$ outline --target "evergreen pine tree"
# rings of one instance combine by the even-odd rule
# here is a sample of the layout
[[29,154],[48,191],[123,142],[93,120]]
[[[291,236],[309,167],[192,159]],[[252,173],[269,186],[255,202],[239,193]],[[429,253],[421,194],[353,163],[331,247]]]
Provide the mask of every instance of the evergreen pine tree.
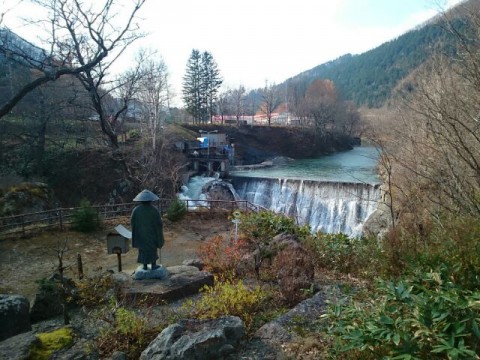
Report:
[[202,82],[201,59],[201,54],[197,49],[193,49],[187,63],[186,73],[183,78],[183,99],[185,103],[187,112],[193,116],[193,122],[198,123],[202,118],[202,96]]
[[202,55],[202,75],[204,81],[205,103],[205,108],[209,121],[211,121],[214,111],[215,104],[217,100],[219,88],[223,81],[220,75],[220,70],[219,72],[218,66],[213,57],[209,52],[205,51]]
[[194,123],[206,122],[211,120],[214,111],[215,103],[217,99],[219,88],[222,82],[218,66],[210,53],[205,51],[201,54],[198,50],[193,49],[187,64],[187,68],[183,80],[183,99],[186,105],[186,110],[194,117]]

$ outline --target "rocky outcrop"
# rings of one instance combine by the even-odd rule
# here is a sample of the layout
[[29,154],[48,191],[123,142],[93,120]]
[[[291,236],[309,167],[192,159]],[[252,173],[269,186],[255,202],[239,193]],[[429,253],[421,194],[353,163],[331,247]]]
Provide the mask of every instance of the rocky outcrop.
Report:
[[256,331],[254,335],[247,343],[242,345],[239,349],[230,359],[272,360],[291,358],[285,354],[285,348],[290,344],[297,342],[301,340],[301,336],[291,329],[300,326],[307,329],[317,326],[315,323],[326,310],[327,304],[326,300],[327,296],[325,292],[317,292],[314,296],[300,303],[288,312],[274,320],[264,325]]
[[[236,192],[231,183],[221,180],[214,180],[203,186],[202,193],[206,193],[209,200],[216,200],[231,201],[240,200]],[[212,204],[219,206],[221,204]]]
[[9,338],[9,339],[0,342],[0,359],[11,360],[24,360],[29,358],[30,349],[35,345],[40,345],[40,340],[35,336],[34,332],[30,331]]
[[0,294],[0,341],[8,338],[31,330],[31,326],[29,316],[30,305],[28,299],[19,295],[10,295]]
[[11,187],[5,190],[0,189],[0,217],[20,214],[25,213],[33,213],[52,209],[57,205],[53,195],[53,193],[47,184],[37,182],[35,183],[22,183]]
[[244,335],[244,324],[240,318],[232,316],[225,316],[217,319],[209,320],[198,320],[194,319],[184,320],[176,324],[171,325],[162,331],[157,337],[142,353],[140,360],[184,360],[193,359],[198,360],[219,359],[223,359],[235,350],[236,347]]
[[64,304],[64,298],[66,297],[75,298],[75,283],[70,279],[64,277],[63,286],[59,274],[55,274],[48,279],[41,282],[39,289],[33,300],[30,312],[30,319],[32,323],[48,319],[55,316],[63,314]]
[[391,217],[390,210],[387,205],[383,202],[379,202],[377,208],[370,216],[366,221],[363,226],[363,231],[364,235],[369,236],[375,236],[379,239],[383,238],[388,232],[391,227]]

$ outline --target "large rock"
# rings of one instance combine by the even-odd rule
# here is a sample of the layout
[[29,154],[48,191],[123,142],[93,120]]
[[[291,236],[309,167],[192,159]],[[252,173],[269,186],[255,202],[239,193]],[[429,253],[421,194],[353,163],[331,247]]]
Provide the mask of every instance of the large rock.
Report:
[[18,295],[12,295],[0,294],[0,341],[24,332],[30,331],[31,327],[29,315],[30,307],[29,301],[25,297]]
[[[62,289],[62,283],[59,274],[54,274],[49,278],[40,282],[39,290],[34,297],[30,313],[30,319],[32,323],[48,319],[62,314],[63,312],[64,296],[72,296],[74,295],[75,284],[71,279],[64,277],[63,283],[64,283],[63,287],[65,290]],[[64,295],[64,291],[67,293]]]
[[[284,351],[287,345],[301,341],[302,339],[301,335],[292,330],[299,326],[308,329],[316,329],[318,326],[317,322],[320,316],[326,312],[327,303],[326,300],[327,295],[323,291],[317,293],[312,297],[302,302],[286,313],[274,320],[265,324],[257,330],[251,339],[235,353],[233,359],[270,360],[287,359],[292,357]],[[327,290],[329,293],[334,291]]]
[[213,275],[205,271],[201,271],[197,268],[193,266],[174,266],[165,268],[170,276],[161,280],[155,279],[134,280],[131,276],[125,273],[117,273],[113,275],[114,280],[117,284],[121,295],[128,304],[145,303],[149,304],[174,301],[198,293],[201,288],[206,285],[212,286],[214,282]]
[[244,324],[240,318],[232,316],[226,316],[218,319],[208,320],[184,320],[176,324],[171,325],[162,331],[157,337],[142,353],[140,359],[143,360],[184,360],[193,359],[198,360],[221,359],[233,352],[244,335]]
[[269,344],[278,346],[283,343],[294,339],[297,335],[288,330],[290,328],[294,325],[301,324],[306,327],[313,326],[316,320],[327,311],[326,296],[323,291],[319,291],[312,297],[303,301],[283,315],[272,321],[264,325],[256,331],[254,337],[259,338]]
[[32,331],[28,332],[24,333],[11,337],[4,341],[0,342],[0,359],[11,360],[24,360],[29,358],[30,349],[35,345],[41,344],[39,340]]
[[375,236],[379,239],[382,239],[388,232],[392,224],[390,210],[385,202],[379,202],[376,209],[369,217],[365,222],[363,226],[363,231],[364,235],[369,236]]
[[34,182],[30,183],[22,183],[12,186],[5,191],[0,191],[0,217],[14,215],[39,212],[51,209],[56,205],[52,190],[45,183]]

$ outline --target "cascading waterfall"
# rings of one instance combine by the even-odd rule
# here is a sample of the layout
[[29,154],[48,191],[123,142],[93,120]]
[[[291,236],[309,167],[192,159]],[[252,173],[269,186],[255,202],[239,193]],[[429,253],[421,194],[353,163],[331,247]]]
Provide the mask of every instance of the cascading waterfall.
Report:
[[358,236],[362,234],[363,225],[368,218],[376,209],[380,194],[379,185],[374,185],[363,183],[332,182],[308,180],[263,178],[241,177],[233,177],[232,183],[240,198],[262,206],[275,212],[282,213],[294,217],[302,224],[308,224],[313,232],[320,231],[328,233],[337,233],[341,232],[351,236]]

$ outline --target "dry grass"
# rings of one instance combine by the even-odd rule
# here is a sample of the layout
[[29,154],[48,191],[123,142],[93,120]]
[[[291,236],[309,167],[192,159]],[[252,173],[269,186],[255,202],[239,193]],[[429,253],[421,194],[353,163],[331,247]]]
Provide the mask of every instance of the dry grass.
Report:
[[[58,263],[56,250],[66,242],[66,251],[64,257],[64,264],[67,268],[66,275],[73,278],[77,278],[77,254],[81,254],[85,275],[93,274],[102,270],[110,270],[117,271],[117,255],[108,255],[106,247],[106,236],[118,223],[130,228],[128,216],[116,219],[106,222],[103,229],[90,234],[86,234],[70,231],[45,231],[28,238],[16,238],[0,241],[0,272],[2,276],[0,284],[0,293],[21,294],[32,300],[37,288],[36,281],[49,276],[54,273]],[[196,258],[196,249],[206,239],[218,234],[229,236],[234,226],[225,217],[206,214],[189,213],[187,217],[181,221],[176,223],[165,221],[164,226],[165,244],[161,252],[161,263],[166,266],[180,265],[184,259]],[[132,273],[136,268],[137,250],[130,248],[129,252],[122,255],[122,265],[124,273]]]

